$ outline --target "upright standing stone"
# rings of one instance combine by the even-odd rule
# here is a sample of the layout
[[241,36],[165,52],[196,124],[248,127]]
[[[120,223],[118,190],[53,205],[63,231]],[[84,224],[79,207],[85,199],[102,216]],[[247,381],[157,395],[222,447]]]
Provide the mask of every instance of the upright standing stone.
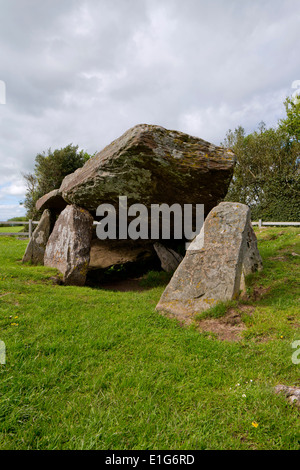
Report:
[[63,280],[66,285],[76,285],[80,286],[85,284],[86,276],[88,270],[90,255],[90,249],[92,236],[93,218],[86,210],[73,205],[68,205],[61,213],[56,222],[55,226],[47,244],[44,259],[45,266],[49,266],[57,269],[64,275]]
[[32,236],[27,246],[25,253],[23,257],[22,262],[30,262],[36,265],[40,264],[43,265],[44,263],[44,255],[47,242],[54,224],[54,218],[49,209],[45,209],[43,213],[38,225],[34,231]]
[[190,245],[183,260],[175,272],[170,282],[164,292],[157,306],[157,310],[165,311],[175,315],[186,322],[190,322],[194,315],[207,309],[221,301],[236,299],[244,285],[244,276],[262,268],[262,262],[257,248],[256,237],[251,225],[249,206],[237,203],[223,202],[214,208],[209,214],[200,233]]

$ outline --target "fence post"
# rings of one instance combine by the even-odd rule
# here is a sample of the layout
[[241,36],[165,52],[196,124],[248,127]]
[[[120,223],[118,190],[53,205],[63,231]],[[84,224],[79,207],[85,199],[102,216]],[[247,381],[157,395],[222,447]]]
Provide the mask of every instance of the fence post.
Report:
[[263,220],[259,219],[259,223],[258,226],[259,224],[259,229],[263,228],[262,227],[262,221]]
[[32,219],[29,219],[29,239],[31,239],[32,235]]

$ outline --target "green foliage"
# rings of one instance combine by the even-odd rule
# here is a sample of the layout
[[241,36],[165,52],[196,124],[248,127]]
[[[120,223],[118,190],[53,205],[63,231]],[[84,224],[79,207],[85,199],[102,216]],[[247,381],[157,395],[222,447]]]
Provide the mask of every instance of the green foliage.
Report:
[[70,144],[64,148],[53,150],[49,149],[47,153],[38,153],[35,159],[35,164],[34,173],[24,174],[27,186],[27,190],[24,205],[27,210],[27,218],[37,218],[38,214],[35,208],[36,201],[45,194],[55,189],[59,188],[65,176],[73,172],[78,168],[83,166],[86,161],[90,158],[90,155],[82,150],[78,152],[78,146],[74,146]]
[[252,218],[256,220],[261,219],[267,221],[285,221],[289,222],[294,221],[300,221],[300,174],[295,173],[292,177],[278,175],[277,177],[273,177],[264,187],[265,195],[264,202],[252,209]]
[[284,103],[286,110],[286,118],[280,121],[280,127],[287,133],[291,140],[296,140],[294,141],[300,142],[300,101],[299,97],[297,100],[288,97]]
[[253,220],[262,219],[266,221],[300,221],[300,143],[297,137],[298,123],[300,132],[300,107],[287,99],[286,110],[291,106],[293,119],[289,114],[286,120],[281,121],[280,125],[276,128],[267,129],[264,123],[260,123],[258,129],[249,135],[245,135],[245,130],[240,126],[233,131],[229,130],[222,145],[234,149],[237,159],[234,175],[225,200],[240,202],[246,204],[251,208]]
[[[1,224],[0,223],[0,227],[9,227],[13,229],[12,231],[23,231],[24,227],[22,227],[21,228],[19,224],[18,227],[10,225],[9,222],[22,222],[27,220],[27,218],[25,217],[14,217],[7,220],[7,223]],[[22,230],[20,229],[22,228]],[[9,231],[8,229],[7,231]]]
[[8,219],[8,221],[12,221],[19,222],[27,221],[27,218],[24,216],[20,216],[22,217],[15,217]]
[[51,149],[48,150],[48,154],[43,153],[36,156],[35,173],[39,186],[40,191],[44,194],[54,189],[59,188],[64,177],[73,172],[78,168],[83,166],[90,156],[83,151],[78,152],[78,146],[74,146],[70,144],[63,149],[51,151]]

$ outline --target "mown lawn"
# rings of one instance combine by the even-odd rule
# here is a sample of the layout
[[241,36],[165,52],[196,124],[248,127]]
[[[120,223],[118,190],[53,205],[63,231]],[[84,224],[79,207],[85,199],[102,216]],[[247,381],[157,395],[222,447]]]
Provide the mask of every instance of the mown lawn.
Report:
[[19,226],[1,227],[0,228],[0,233],[14,233],[23,232],[24,230],[24,226],[20,226],[19,224]]
[[265,269],[247,279],[247,297],[233,306],[238,309],[241,303],[254,307],[251,315],[245,315],[246,328],[239,342],[222,341],[207,333],[198,333],[197,324],[186,328],[156,312],[155,307],[165,286],[154,283],[155,275],[149,275],[151,288],[138,292],[118,292],[100,289],[69,287],[55,284],[51,278],[56,273],[53,269],[20,264],[28,240],[0,237],[0,339],[6,344],[6,364],[0,365],[0,449],[148,449],[155,450],[232,449],[298,450],[300,445],[299,410],[273,391],[276,384],[300,385],[300,365],[292,363],[293,341],[300,340],[300,256],[300,230],[293,228],[269,228],[257,232]]

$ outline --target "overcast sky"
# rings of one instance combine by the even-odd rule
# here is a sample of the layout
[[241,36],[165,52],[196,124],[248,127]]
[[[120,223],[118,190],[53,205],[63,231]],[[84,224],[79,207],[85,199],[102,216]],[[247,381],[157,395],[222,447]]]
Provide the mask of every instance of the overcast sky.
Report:
[[269,128],[285,115],[284,100],[293,93],[292,83],[300,78],[299,42],[300,30],[300,4],[299,0],[55,0],[0,0],[0,80],[6,84],[6,104],[0,104],[0,220],[26,213],[18,203],[24,199],[25,190],[22,172],[33,172],[36,154],[49,149],[61,148],[71,143],[91,153],[100,150],[132,126],[141,123],[156,124],[171,129],[179,130],[218,144],[225,138],[227,130],[242,125],[247,132],[252,132],[263,119]]

